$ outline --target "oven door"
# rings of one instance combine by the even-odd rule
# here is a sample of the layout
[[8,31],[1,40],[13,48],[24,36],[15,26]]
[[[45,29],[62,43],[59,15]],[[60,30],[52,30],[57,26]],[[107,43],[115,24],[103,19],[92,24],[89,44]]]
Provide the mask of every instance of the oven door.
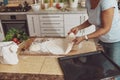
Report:
[[4,34],[5,36],[7,34],[8,30],[11,30],[9,29],[13,28],[24,31],[29,37],[28,27],[27,22],[26,20],[3,20],[1,21]]
[[3,41],[4,39],[4,34],[1,22],[0,20],[0,41]]
[[108,56],[103,53],[105,52],[100,51],[96,51],[94,52],[90,52],[82,54],[74,55],[70,56],[60,57],[58,58],[59,62],[59,63],[64,74],[65,80],[102,80],[106,78],[108,78],[110,79],[106,79],[108,80],[112,80],[110,78],[111,78],[114,77],[120,77],[120,67],[111,60]]

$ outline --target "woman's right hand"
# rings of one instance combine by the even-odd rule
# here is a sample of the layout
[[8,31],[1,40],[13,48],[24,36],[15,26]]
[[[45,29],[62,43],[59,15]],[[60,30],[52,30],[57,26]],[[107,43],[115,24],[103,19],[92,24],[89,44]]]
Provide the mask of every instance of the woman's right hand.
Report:
[[74,33],[76,35],[77,34],[79,30],[78,25],[77,27],[73,27],[68,33],[69,36],[70,33]]

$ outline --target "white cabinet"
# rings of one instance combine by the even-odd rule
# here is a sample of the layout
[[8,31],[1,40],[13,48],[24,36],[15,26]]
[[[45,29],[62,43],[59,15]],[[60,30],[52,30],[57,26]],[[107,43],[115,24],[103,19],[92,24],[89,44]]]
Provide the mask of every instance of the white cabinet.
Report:
[[[46,14],[32,15],[28,14],[30,15],[27,15],[29,30],[30,37],[31,36],[40,36],[45,37],[43,36],[55,37],[53,36],[63,37],[67,35],[68,31],[70,31],[71,28],[80,25],[78,24],[82,24],[88,17],[87,14],[73,13],[71,14]],[[77,36],[82,36],[80,35],[88,34],[94,31],[95,29],[95,27],[93,26],[90,27],[85,29],[78,32]]]
[[4,36],[3,27],[2,29],[1,19],[0,21],[0,41],[4,40],[5,37]]
[[[88,18],[87,14],[81,14],[83,13],[79,14],[64,14],[64,21],[65,33],[65,37],[70,30],[72,28],[81,24],[86,20],[88,19]],[[95,31],[95,27],[93,26],[91,26],[78,32],[77,36],[79,36],[91,33],[91,32]]]
[[41,36],[60,36],[60,37],[64,36],[64,29],[63,18],[63,14],[46,14],[44,15],[40,15],[40,20],[41,32]]
[[28,27],[30,36],[41,36],[40,31],[41,31],[40,28],[40,21],[39,23],[40,19],[39,21],[39,15],[27,15]]
[[71,28],[79,25],[80,23],[81,25],[81,20],[82,14],[64,14],[64,19],[65,31],[65,35],[67,35],[68,31],[70,31]]

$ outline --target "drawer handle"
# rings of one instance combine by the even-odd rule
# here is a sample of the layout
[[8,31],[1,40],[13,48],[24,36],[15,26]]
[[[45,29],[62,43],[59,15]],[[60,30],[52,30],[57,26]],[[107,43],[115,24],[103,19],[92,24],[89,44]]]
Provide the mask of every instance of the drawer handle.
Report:
[[58,25],[61,23],[43,23],[44,25],[48,25],[52,24],[53,26],[53,24]]
[[32,16],[33,27],[33,31],[35,34],[35,29],[34,18]]
[[1,27],[0,29],[0,33],[2,33]]
[[82,19],[81,21],[82,17],[80,15],[80,24],[82,23]]
[[59,29],[44,29],[44,31],[62,31]]
[[60,16],[44,16],[41,18],[60,18]]

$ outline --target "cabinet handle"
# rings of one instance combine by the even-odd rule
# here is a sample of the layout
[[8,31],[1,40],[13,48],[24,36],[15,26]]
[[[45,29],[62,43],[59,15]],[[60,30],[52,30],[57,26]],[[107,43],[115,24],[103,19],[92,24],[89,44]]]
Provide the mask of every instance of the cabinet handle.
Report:
[[1,27],[0,29],[0,33],[2,33]]
[[85,15],[84,17],[84,22],[85,20]]
[[44,23],[42,24],[48,25],[52,24],[59,25],[61,23]]
[[35,34],[35,29],[34,18],[32,16],[33,27],[33,31]]
[[59,18],[61,16],[44,16],[41,18]]
[[60,29],[44,29],[44,31],[60,31]]
[[80,15],[80,25],[82,22],[82,17]]

